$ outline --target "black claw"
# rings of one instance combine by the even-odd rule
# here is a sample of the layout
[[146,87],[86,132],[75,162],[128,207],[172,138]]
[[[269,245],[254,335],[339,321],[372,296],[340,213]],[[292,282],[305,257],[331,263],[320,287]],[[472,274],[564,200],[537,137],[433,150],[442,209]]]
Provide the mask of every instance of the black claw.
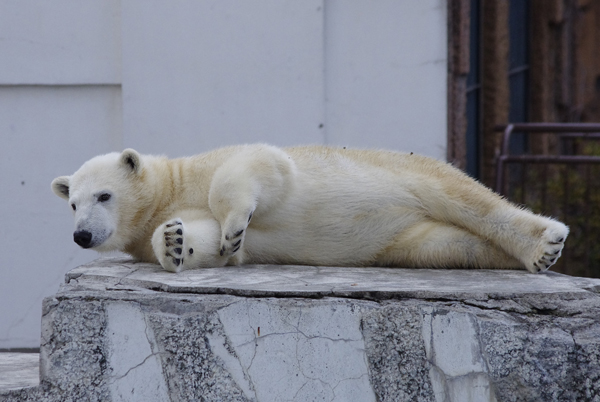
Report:
[[229,235],[226,235],[225,238],[227,240],[229,240]]
[[193,248],[190,248],[189,250],[189,254],[193,254],[193,250],[194,252]]
[[241,240],[240,238],[237,242],[232,245],[234,247],[238,246],[241,242]]
[[244,229],[242,229],[240,230],[234,234],[234,237],[237,237],[241,235],[244,231]]
[[238,252],[237,251],[241,248],[239,246],[233,250],[232,253]]
[[180,248],[175,248],[174,250],[177,254],[181,254],[182,253],[182,249]]
[[222,246],[222,248],[220,250],[220,255],[222,256],[224,255],[225,247],[226,246]]
[[171,227],[177,225],[177,223],[170,223],[172,224],[167,224],[166,227]]
[[252,218],[253,214],[253,212],[251,212],[248,219],[248,224]]
[[183,242],[183,238],[177,238],[175,242],[179,244],[182,244]]
[[180,265],[181,260],[177,258],[173,258],[173,263],[178,266]]

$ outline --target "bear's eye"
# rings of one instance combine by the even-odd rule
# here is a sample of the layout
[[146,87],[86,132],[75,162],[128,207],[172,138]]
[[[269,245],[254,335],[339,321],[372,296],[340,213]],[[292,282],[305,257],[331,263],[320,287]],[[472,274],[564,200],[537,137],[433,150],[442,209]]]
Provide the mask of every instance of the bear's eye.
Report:
[[108,201],[111,197],[111,195],[107,193],[103,193],[98,197],[98,201],[103,202],[104,202]]
[[76,206],[73,202],[71,205],[71,206],[74,212],[75,210],[76,212]]

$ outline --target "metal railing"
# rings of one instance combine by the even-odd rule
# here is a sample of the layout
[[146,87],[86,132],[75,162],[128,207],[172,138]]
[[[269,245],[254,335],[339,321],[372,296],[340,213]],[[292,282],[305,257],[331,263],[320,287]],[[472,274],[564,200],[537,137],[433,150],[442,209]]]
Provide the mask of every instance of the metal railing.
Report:
[[[516,123],[496,127],[496,131],[504,131],[500,153],[497,158],[495,190],[512,201],[525,205],[537,213],[557,217],[572,228],[561,259],[555,270],[572,275],[600,277],[600,155],[600,144],[592,140],[600,140],[600,124],[592,123]],[[548,143],[553,150],[553,154],[511,154],[510,149],[511,139],[514,133],[521,133],[533,135],[546,134],[552,139]]]
[[563,138],[595,138],[600,139],[600,124],[592,123],[515,123],[501,126],[496,126],[496,131],[504,131],[501,152],[497,160],[496,183],[495,190],[501,194],[506,194],[505,187],[506,165],[512,163],[539,163],[562,164],[578,164],[583,163],[600,164],[600,156],[572,155],[510,155],[510,141],[511,137],[514,132],[523,132],[535,134],[556,134]]

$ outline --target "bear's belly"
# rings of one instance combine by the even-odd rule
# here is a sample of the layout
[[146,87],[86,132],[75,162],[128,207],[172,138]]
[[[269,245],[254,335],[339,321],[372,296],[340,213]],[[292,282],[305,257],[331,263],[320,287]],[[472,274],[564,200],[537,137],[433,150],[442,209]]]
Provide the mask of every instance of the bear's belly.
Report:
[[389,206],[384,208],[358,211],[324,211],[312,214],[307,211],[296,211],[301,213],[285,216],[276,216],[269,222],[262,221],[248,227],[244,245],[246,258],[243,263],[257,263],[333,265],[337,266],[348,265],[370,265],[380,252],[387,247],[400,232],[420,220],[422,215],[403,207]]

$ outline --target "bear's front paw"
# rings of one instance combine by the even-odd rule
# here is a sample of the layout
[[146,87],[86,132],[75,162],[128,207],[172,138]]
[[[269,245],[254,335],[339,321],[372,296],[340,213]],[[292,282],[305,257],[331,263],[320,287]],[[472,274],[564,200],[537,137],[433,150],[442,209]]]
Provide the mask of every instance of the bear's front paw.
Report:
[[569,230],[566,226],[558,222],[553,222],[553,224],[544,231],[536,249],[536,252],[531,263],[527,265],[527,269],[531,272],[536,273],[545,271],[555,264],[558,259],[561,255]]
[[251,220],[254,212],[250,212],[247,214],[243,214],[241,218],[228,217],[225,224],[222,228],[222,233],[221,244],[219,252],[220,256],[231,257],[242,248],[244,241],[247,227]]
[[184,269],[185,256],[193,253],[193,249],[186,248],[185,234],[185,229],[183,223],[180,219],[176,218],[169,221],[162,225],[156,231],[153,240],[153,245],[155,249],[155,253],[162,267],[166,270],[172,272],[179,272]]

